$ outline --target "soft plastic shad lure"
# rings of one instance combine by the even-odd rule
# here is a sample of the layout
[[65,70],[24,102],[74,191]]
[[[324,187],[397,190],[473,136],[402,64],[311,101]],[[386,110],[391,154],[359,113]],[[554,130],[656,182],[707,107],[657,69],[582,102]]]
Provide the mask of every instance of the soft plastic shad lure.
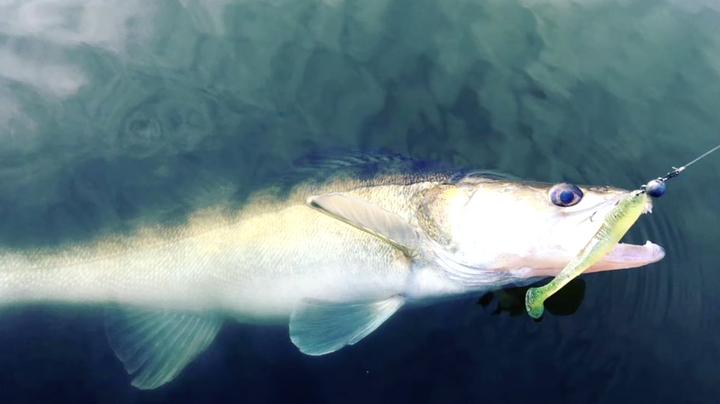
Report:
[[720,148],[720,144],[694,160],[679,168],[675,168],[666,175],[650,181],[638,189],[623,195],[612,209],[605,217],[601,226],[592,238],[556,277],[549,283],[541,287],[528,288],[525,301],[526,310],[532,318],[537,319],[542,316],[544,309],[544,301],[554,294],[573,279],[581,274],[610,251],[628,231],[644,211],[648,201],[647,196],[658,198],[664,194],[666,190],[665,182],[669,179],[677,176],[689,166],[711,153]]

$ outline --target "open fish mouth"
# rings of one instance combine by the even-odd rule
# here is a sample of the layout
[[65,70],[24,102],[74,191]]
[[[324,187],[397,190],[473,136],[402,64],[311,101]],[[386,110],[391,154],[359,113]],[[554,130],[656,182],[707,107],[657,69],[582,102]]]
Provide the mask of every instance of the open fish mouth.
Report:
[[[639,245],[624,243],[619,243],[612,248],[609,252],[582,273],[590,273],[615,270],[635,268],[645,266],[659,261],[663,259],[665,255],[665,250],[660,246],[649,241],[643,245]],[[543,276],[556,276],[563,267],[549,267],[535,262],[527,264],[530,266],[535,264],[535,268],[525,274],[526,277]]]
[[665,250],[660,246],[649,241],[642,245],[619,243],[602,258],[584,272],[594,272],[621,269],[633,268],[648,265],[659,261],[663,259],[665,255]]
[[[623,243],[619,243],[597,262],[585,271],[586,273],[610,270],[621,269],[634,268],[651,264],[659,261],[663,259],[665,255],[665,250],[660,246],[649,241],[643,245],[639,245]],[[644,209],[643,214],[652,213],[652,203],[649,198]]]
[[[635,268],[655,263],[661,260],[665,257],[665,249],[658,245],[650,241],[646,241],[643,245],[619,243],[602,258],[585,271],[585,273],[591,272],[608,271],[619,269]],[[652,213],[652,201],[649,199],[642,214]]]

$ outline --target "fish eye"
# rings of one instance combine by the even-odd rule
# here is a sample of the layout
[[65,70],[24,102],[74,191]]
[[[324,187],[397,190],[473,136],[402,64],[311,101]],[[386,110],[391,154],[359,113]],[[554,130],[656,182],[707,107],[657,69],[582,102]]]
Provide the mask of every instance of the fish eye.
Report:
[[573,206],[580,202],[583,197],[583,193],[577,185],[566,183],[561,183],[552,187],[549,192],[549,197],[552,203],[557,206],[564,207]]

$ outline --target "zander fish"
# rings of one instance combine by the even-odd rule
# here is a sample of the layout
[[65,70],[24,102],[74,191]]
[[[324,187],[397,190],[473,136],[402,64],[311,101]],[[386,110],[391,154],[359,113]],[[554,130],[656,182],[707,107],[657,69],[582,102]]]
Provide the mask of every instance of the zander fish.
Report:
[[[82,245],[42,249],[5,250],[0,253],[0,307],[36,302],[108,305],[106,326],[109,342],[139,389],[153,389],[170,381],[212,342],[224,321],[289,324],[290,340],[306,355],[323,355],[357,343],[375,330],[401,307],[530,283],[560,272],[598,230],[611,206],[628,191],[616,188],[526,182],[489,172],[473,171],[391,155],[350,154],[339,157],[309,160],[290,178],[254,193],[241,207],[198,212],[182,225],[165,227],[158,225],[140,229],[131,236],[106,238]],[[649,242],[643,246],[618,244],[589,268],[587,272],[640,267],[663,259],[665,250]]]

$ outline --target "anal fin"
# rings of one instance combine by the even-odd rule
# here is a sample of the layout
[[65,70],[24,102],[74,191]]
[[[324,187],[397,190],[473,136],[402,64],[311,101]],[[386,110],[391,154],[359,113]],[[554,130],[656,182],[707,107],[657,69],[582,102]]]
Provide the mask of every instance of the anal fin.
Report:
[[399,309],[404,303],[404,299],[398,295],[379,301],[340,303],[311,299],[305,299],[299,303],[290,318],[289,329],[292,342],[304,353],[308,355],[322,355],[336,351],[347,345],[352,345],[358,342],[375,330]]
[[132,385],[140,389],[154,389],[174,379],[193,360],[211,344],[222,325],[222,320],[217,317],[171,311],[156,311],[137,309],[112,309],[107,311],[106,328],[108,340],[117,357],[122,361],[128,373],[134,376]]

